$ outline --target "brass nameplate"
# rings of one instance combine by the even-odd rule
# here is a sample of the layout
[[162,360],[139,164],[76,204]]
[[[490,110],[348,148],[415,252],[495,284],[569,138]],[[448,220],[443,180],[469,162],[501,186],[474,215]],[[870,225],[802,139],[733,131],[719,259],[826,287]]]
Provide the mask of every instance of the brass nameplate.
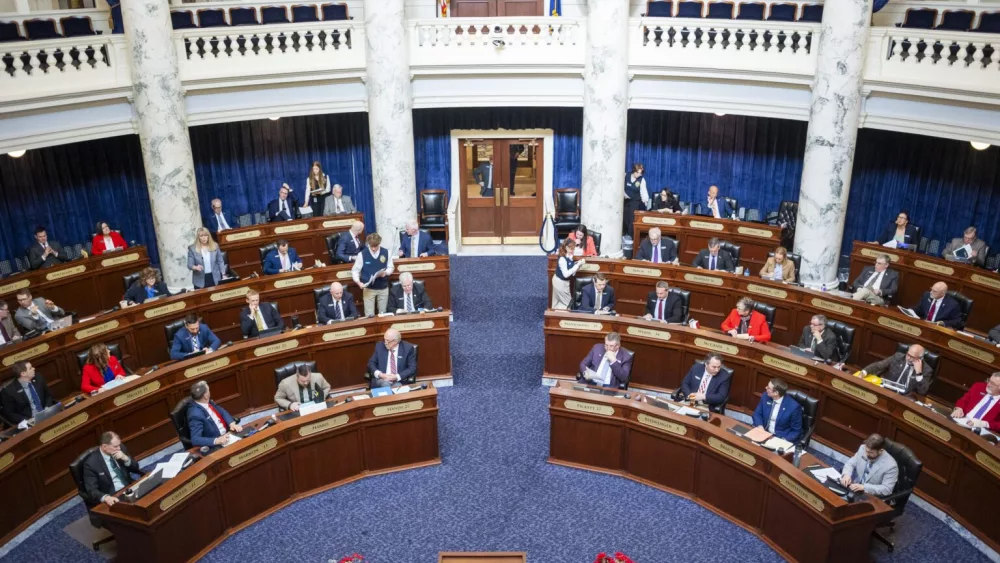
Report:
[[348,219],[329,220],[322,222],[322,228],[348,227],[352,226],[357,219],[350,218]]
[[103,267],[107,267],[121,264],[134,262],[139,260],[139,253],[131,253],[102,260],[101,264]]
[[207,481],[207,477],[203,472],[191,480],[163,499],[160,504],[160,510],[165,512],[189,496],[204,485]]
[[431,271],[436,269],[436,263],[432,262],[424,262],[422,263],[398,264],[396,268],[398,272],[412,272]]
[[30,286],[30,280],[26,279],[11,283],[0,286],[0,294],[4,294],[22,289]]
[[[973,274],[969,277],[973,282],[988,286],[995,289],[1000,289],[1000,279],[990,277],[979,274]],[[0,288],[0,294],[5,292]]]
[[890,318],[881,316],[877,319],[879,324],[898,331],[915,336],[920,336],[922,332],[920,328],[900,322]]
[[586,402],[576,401],[578,400],[567,399],[564,404],[567,409],[592,414],[596,414],[604,416],[610,416],[614,415],[615,411],[613,407],[608,405],[602,405]]
[[228,234],[225,237],[225,241],[230,242],[239,241],[252,239],[260,237],[262,234],[262,230],[252,230],[247,232]]
[[687,273],[683,276],[685,280],[697,283],[715,286],[723,286],[723,279],[711,276],[697,274]]
[[915,267],[923,270],[934,271],[932,272],[948,275],[954,275],[954,268],[944,265],[942,265],[917,259],[913,264]]
[[434,328],[434,321],[430,320],[426,320],[424,321],[415,321],[395,323],[390,327],[399,331],[425,330]]
[[586,263],[579,268],[579,271],[588,272],[595,273],[593,272],[598,272],[601,270],[601,266],[598,264],[590,263]]
[[948,343],[948,347],[969,356],[987,363],[994,363],[995,357],[992,353],[982,350],[963,342],[951,338]]
[[10,366],[18,361],[30,359],[49,351],[49,343],[43,343],[33,347],[3,358],[3,366]]
[[273,287],[276,289],[295,287],[308,284],[313,282],[313,276],[308,275],[306,276],[301,276],[293,278],[285,279],[274,282]]
[[873,405],[877,404],[878,400],[878,395],[836,378],[831,380],[831,385],[835,388],[847,394]]
[[753,455],[735,447],[712,436],[709,436],[708,441],[709,445],[714,449],[726,455],[751,467],[755,466],[756,459]]
[[305,223],[295,225],[281,226],[274,228],[274,234],[283,234],[300,232],[309,230],[309,224]]
[[737,346],[698,337],[696,337],[694,342],[697,347],[710,350],[733,355],[737,354],[739,350]]
[[230,364],[230,357],[220,357],[211,361],[186,369],[184,373],[185,378],[187,379],[205,374],[227,366]]
[[812,305],[818,308],[850,316],[853,315],[853,307],[848,306],[833,302],[818,298],[812,298],[811,301]]
[[83,273],[88,269],[85,265],[80,265],[55,272],[48,273],[46,276],[46,280],[53,281],[70,277]]
[[77,340],[81,340],[113,330],[119,327],[119,320],[112,320],[89,328],[77,331],[74,336]]
[[625,266],[622,271],[626,274],[636,275],[650,277],[660,277],[662,274],[661,270],[653,268],[638,267],[632,266]]
[[292,339],[281,342],[255,348],[253,353],[255,357],[260,357],[297,348],[299,343],[297,339]]
[[724,230],[724,225],[722,224],[694,220],[689,222],[689,226],[693,228],[711,230],[716,231],[720,231]]
[[402,403],[381,406],[373,408],[373,416],[378,417],[388,415],[399,414],[421,410],[423,408],[424,404],[422,400],[415,400]]
[[233,456],[229,458],[228,464],[232,469],[263,454],[273,449],[277,446],[277,438],[271,438],[266,441],[259,444],[247,450]]
[[119,407],[137,399],[155,392],[160,389],[161,385],[159,381],[154,381],[122,394],[116,396],[113,401],[114,405]]
[[763,355],[763,363],[780,369],[792,373],[804,376],[806,375],[807,371],[806,367],[786,360],[768,355]]
[[43,432],[39,439],[42,445],[58,437],[71,431],[85,423],[89,418],[87,411],[76,415],[64,421],[58,425]]
[[642,216],[641,223],[645,224],[658,225],[673,226],[677,224],[676,220],[672,218],[668,217],[648,216]]
[[559,325],[560,328],[592,331],[602,331],[603,327],[602,323],[598,322],[567,320],[560,320]]
[[249,291],[251,287],[241,287],[238,288],[215,292],[211,294],[210,299],[212,302],[216,302],[245,296]]
[[181,311],[186,308],[186,303],[182,301],[147,310],[144,314],[145,318],[149,319]]
[[774,234],[770,231],[766,229],[754,228],[750,227],[741,226],[737,228],[737,233],[746,235],[751,236],[763,238],[772,238]]
[[804,501],[811,507],[818,512],[823,512],[825,505],[822,500],[809,491],[796,481],[787,475],[783,473],[779,475],[779,483],[797,497]]
[[949,442],[951,438],[951,433],[943,428],[935,424],[930,422],[909,410],[903,411],[903,418],[912,425],[921,430],[945,442]]
[[9,452],[1,457],[0,458],[0,471],[4,470],[14,462],[15,456],[13,452]]
[[365,335],[367,331],[365,327],[352,328],[352,329],[330,332],[324,334],[322,339],[326,342],[332,342]]
[[787,298],[788,295],[786,290],[774,288],[753,283],[749,283],[747,286],[747,292],[783,299]]
[[352,279],[353,276],[351,268],[346,270],[338,271],[336,275],[336,279]]
[[342,414],[321,421],[303,426],[299,428],[298,432],[301,437],[306,437],[339,427],[345,425],[349,420],[348,414]]
[[669,341],[671,338],[671,333],[667,331],[655,330],[643,327],[628,326],[626,330],[627,334],[651,338],[664,341]]
[[860,254],[867,257],[876,258],[876,259],[884,254],[888,256],[891,262],[899,262],[899,256],[895,254],[890,253],[872,249],[868,248],[863,248],[860,250]]
[[990,456],[986,453],[982,451],[977,451],[975,456],[978,462],[979,462],[1000,477],[1000,461]]
[[677,435],[684,436],[687,432],[687,428],[680,424],[661,419],[661,418],[650,416],[644,413],[639,413],[637,419],[640,423]]

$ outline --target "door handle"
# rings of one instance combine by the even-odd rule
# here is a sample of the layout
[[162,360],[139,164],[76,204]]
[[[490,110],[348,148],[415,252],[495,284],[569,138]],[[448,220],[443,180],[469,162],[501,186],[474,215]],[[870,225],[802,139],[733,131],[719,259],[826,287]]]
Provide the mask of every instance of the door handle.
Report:
[[494,190],[495,206],[500,206],[501,204],[501,193],[502,189],[498,186],[494,186]]
[[510,188],[506,187],[502,188],[503,192],[503,205],[505,206],[509,206],[509,194]]

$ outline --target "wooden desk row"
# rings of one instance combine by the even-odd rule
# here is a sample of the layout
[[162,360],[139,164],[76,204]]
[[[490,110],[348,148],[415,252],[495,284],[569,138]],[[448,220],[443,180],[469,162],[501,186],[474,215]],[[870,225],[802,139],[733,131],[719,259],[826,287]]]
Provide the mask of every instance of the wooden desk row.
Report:
[[275,388],[274,369],[293,361],[313,361],[335,391],[365,386],[363,375],[376,344],[390,327],[398,328],[406,341],[419,346],[418,379],[448,378],[451,373],[449,311],[419,315],[365,319],[299,330],[268,338],[242,341],[211,354],[174,363],[116,389],[92,397],[0,445],[0,498],[5,498],[5,509],[0,512],[0,543],[5,542],[44,513],[76,493],[67,465],[86,448],[96,445],[101,432],[115,430],[136,457],[156,452],[178,439],[167,414],[187,394],[192,383],[203,378],[211,384],[213,398],[235,416],[273,406]]
[[985,269],[907,250],[892,249],[859,241],[854,241],[850,259],[850,281],[857,278],[865,266],[872,265],[880,254],[887,254],[892,262],[890,267],[899,273],[899,289],[895,302],[906,307],[911,307],[917,304],[924,293],[937,281],[947,282],[950,290],[956,290],[975,301],[968,319],[968,328],[986,332],[1000,324],[1000,275]]
[[22,273],[0,280],[0,298],[7,302],[12,316],[17,308],[16,293],[22,289],[29,289],[35,297],[44,296],[68,311],[75,311],[81,316],[87,316],[117,306],[124,294],[123,277],[148,266],[150,262],[144,246],[136,246],[121,251],[72,261],[57,266]]
[[[620,332],[623,346],[635,353],[630,384],[659,391],[677,388],[691,365],[711,351],[723,354],[725,366],[735,369],[728,407],[749,414],[756,407],[763,389],[771,377],[783,377],[792,389],[800,389],[820,401],[814,438],[852,456],[864,438],[874,431],[909,446],[925,466],[917,486],[921,495],[956,519],[994,549],[1000,549],[1000,528],[996,524],[994,507],[1000,503],[1000,449],[943,416],[908,399],[823,364],[818,364],[772,345],[753,344],[715,332],[630,318],[550,311],[545,314],[545,377],[574,378],[586,353],[610,331]],[[602,441],[594,439],[598,432],[587,439],[596,444]]]
[[660,228],[662,235],[676,239],[678,243],[678,258],[682,264],[692,264],[700,250],[707,249],[709,239],[716,237],[740,246],[741,250],[740,264],[756,274],[764,265],[770,252],[781,245],[781,231],[780,227],[760,223],[721,219],[695,215],[684,215],[645,211],[636,213],[634,227],[635,239],[632,256],[637,256],[640,242],[645,239],[650,228],[656,227]]
[[[29,360],[46,379],[54,397],[74,396],[80,389],[80,368],[75,354],[86,351],[95,343],[116,343],[120,346],[126,365],[133,369],[161,364],[169,360],[168,348],[164,327],[191,312],[197,312],[222,341],[241,341],[242,335],[239,324],[239,311],[246,306],[245,295],[251,289],[260,292],[262,301],[275,302],[288,326],[292,316],[297,316],[304,327],[316,322],[313,291],[340,280],[354,296],[359,312],[363,314],[362,291],[351,282],[351,265],[342,264],[244,280],[212,288],[186,293],[117,311],[23,342],[0,349],[0,367],[4,381],[12,377],[9,367],[17,360]],[[434,305],[450,309],[450,273],[448,256],[397,260],[393,281],[404,271],[412,272],[416,279],[424,281],[426,290]]]
[[717,415],[707,422],[681,415],[634,399],[615,398],[576,390],[565,381],[550,390],[550,462],[615,474],[688,498],[758,535],[786,559],[805,562],[854,562],[867,560],[871,532],[892,509],[876,497],[849,504],[782,456],[754,445],[727,431],[736,421]]
[[377,474],[440,464],[437,422],[438,414],[437,391],[430,389],[348,403],[283,422],[225,448],[214,451],[133,504],[121,502],[110,509],[102,504],[96,510],[117,540],[119,562],[173,563],[196,560],[231,534],[304,497]]

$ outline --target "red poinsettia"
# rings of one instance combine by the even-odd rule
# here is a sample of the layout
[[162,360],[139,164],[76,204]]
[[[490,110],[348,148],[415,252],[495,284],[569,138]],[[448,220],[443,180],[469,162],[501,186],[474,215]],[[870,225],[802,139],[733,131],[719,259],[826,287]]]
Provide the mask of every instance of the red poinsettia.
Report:
[[338,563],[364,563],[364,556],[357,553],[354,553],[339,560],[338,559]]
[[635,563],[632,559],[622,552],[615,552],[613,556],[601,551],[595,558],[594,563]]

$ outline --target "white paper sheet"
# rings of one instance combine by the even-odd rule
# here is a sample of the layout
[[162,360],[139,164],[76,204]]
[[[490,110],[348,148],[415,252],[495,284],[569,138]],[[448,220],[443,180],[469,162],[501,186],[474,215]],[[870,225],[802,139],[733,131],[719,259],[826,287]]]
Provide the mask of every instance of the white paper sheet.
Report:
[[811,470],[811,473],[822,481],[824,481],[827,479],[831,479],[835,481],[840,479],[841,475],[839,471],[831,467],[823,468],[824,469]]
[[299,409],[299,413],[302,417],[313,413],[321,411],[327,408],[327,404],[324,400],[319,402],[312,402],[300,404]]

